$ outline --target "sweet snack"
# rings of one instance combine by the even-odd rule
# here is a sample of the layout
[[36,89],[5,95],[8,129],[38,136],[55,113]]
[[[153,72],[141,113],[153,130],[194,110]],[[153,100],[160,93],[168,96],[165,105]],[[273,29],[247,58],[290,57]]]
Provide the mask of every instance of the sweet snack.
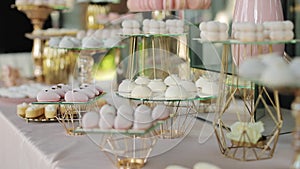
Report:
[[221,169],[221,168],[215,165],[209,163],[203,162],[200,162],[196,163],[193,167],[193,169]]
[[60,88],[65,92],[66,92],[72,89],[72,87],[68,85],[60,83],[60,84],[55,85],[57,86],[55,87]]
[[151,89],[148,86],[144,85],[136,85],[133,89],[131,93],[131,97],[136,98],[147,98],[151,97],[152,93]]
[[197,90],[195,83],[189,80],[183,80],[181,81],[180,81],[179,85],[183,87],[187,92],[196,92]]
[[58,94],[52,90],[49,90],[45,89],[47,90],[43,90],[39,92],[38,91],[37,97],[37,101],[40,102],[55,102],[60,101],[61,98],[59,94]]
[[115,129],[126,130],[131,128],[133,123],[133,122],[127,119],[122,116],[116,116],[114,123],[114,125]]
[[181,80],[177,74],[172,74],[170,75],[164,79],[164,83],[168,86],[172,86],[179,85],[179,84]]
[[106,105],[103,105],[99,111],[100,117],[99,123],[99,127],[102,129],[112,129],[114,127],[114,123],[116,115],[116,110],[114,106],[108,104],[104,104]]
[[275,40],[279,40],[277,41],[284,40],[290,40],[294,38],[294,34],[293,29],[294,29],[294,25],[291,21],[287,20],[285,21],[271,21],[265,22],[263,23],[264,27],[265,37],[266,39]]
[[25,118],[36,118],[42,115],[44,115],[44,107],[39,105],[30,105],[25,111]]
[[152,122],[151,109],[147,106],[143,104],[140,104],[135,110],[134,114],[134,118],[133,129],[142,130],[144,130],[150,128],[152,126]]
[[260,121],[258,122],[236,122],[232,125],[230,126],[231,132],[227,133],[226,136],[233,141],[244,143],[242,142],[256,144],[262,136],[262,132],[264,131],[264,127],[262,122]]
[[[92,94],[93,92],[95,96],[96,96],[100,94],[100,91],[94,86],[96,85],[86,84],[81,84],[79,88],[82,89],[88,90],[92,92]],[[101,91],[102,93],[102,90]]]
[[50,37],[49,42],[48,41],[49,46],[54,47],[59,47],[59,44],[61,40],[61,37]]
[[56,86],[52,86],[49,90],[51,90],[58,94],[61,98],[64,98],[65,92],[62,88]]
[[166,89],[167,88],[166,85],[162,80],[163,79],[153,79],[152,81],[151,79],[148,85],[148,86],[152,91],[154,93],[163,93]]
[[297,77],[297,81],[299,82],[300,76],[300,57],[296,57],[290,62],[289,66],[291,70],[295,75]]
[[130,20],[124,20],[122,23],[122,30],[123,34],[139,34],[140,32],[140,25],[139,21],[132,19],[128,19]]
[[204,39],[211,41],[218,41],[227,40],[228,38],[228,25],[224,23],[217,21],[209,21],[205,22],[201,22],[199,26],[200,31],[200,36],[203,40]]
[[29,107],[29,104],[28,104],[24,102],[25,103],[19,104],[17,106],[17,114],[22,117],[25,117],[26,112],[25,114],[26,109]]
[[152,119],[155,120],[164,120],[168,118],[170,114],[170,110],[166,105],[162,104],[159,104],[155,106],[152,111]]
[[74,91],[79,91],[83,93],[90,99],[94,98],[96,96],[95,92],[94,92],[88,88],[75,88]]
[[114,124],[116,116],[112,114],[105,114],[107,115],[103,115],[100,117],[99,124],[98,124],[100,129],[112,129],[114,128]]
[[116,129],[120,129],[125,130],[131,128],[133,123],[133,114],[134,110],[128,105],[122,105],[118,108],[117,113],[117,115],[114,122],[114,128]]
[[268,67],[281,67],[288,66],[288,64],[284,58],[276,53],[271,53],[269,54],[261,55],[257,58],[259,59]]
[[169,86],[166,91],[165,94],[165,98],[170,99],[184,99],[189,97],[188,93],[187,92],[183,87],[178,85],[179,86],[174,85],[176,86]]
[[170,165],[165,168],[166,169],[189,169],[187,168],[182,166],[176,165]]
[[264,28],[262,24],[255,23],[249,22],[234,22],[232,25],[232,37],[235,39],[247,42],[259,41],[263,41],[264,39]]
[[132,121],[133,121],[133,115],[134,111],[132,107],[126,104],[124,104],[120,106],[117,110],[117,114],[119,117],[119,115],[124,117]]
[[104,43],[104,47],[111,48],[118,45],[121,41],[122,40],[118,37],[110,37],[112,38],[108,38],[103,41]]
[[141,85],[149,85],[147,84],[151,81],[150,80],[148,77],[142,76],[138,76],[135,81],[136,84]]
[[86,31],[85,30],[81,30],[77,32],[76,37],[77,38],[81,40],[86,36]]
[[44,112],[46,119],[51,119],[56,117],[57,115],[58,105],[50,104],[51,105],[46,105],[44,109],[45,109]]
[[116,108],[113,106],[109,104],[104,104],[106,105],[103,105],[99,111],[101,117],[105,115],[106,114],[110,114],[115,116],[117,112]]
[[267,67],[262,74],[260,79],[263,83],[268,84],[274,86],[284,86],[288,84],[291,85],[295,84],[295,81],[296,77],[294,73],[289,67],[290,66],[282,66],[279,68],[280,67],[270,66],[272,67]]
[[103,46],[103,42],[100,40],[96,38],[91,36],[92,37],[88,37],[82,41],[82,47],[85,48],[99,48]]
[[64,36],[66,37],[63,37],[59,43],[58,47],[61,48],[75,48],[76,47],[72,40],[71,41],[70,37]]
[[88,96],[81,91],[79,90],[74,90],[66,92],[65,97],[64,97],[66,102],[87,102],[89,98],[88,97]]
[[[260,59],[254,58],[250,58],[246,60],[239,65],[239,69],[238,71],[240,76],[245,77],[250,80],[255,80],[260,79],[261,73],[265,70],[266,66]],[[252,68],[256,67],[255,68],[255,69]]]
[[118,87],[118,91],[122,94],[123,93],[129,93],[136,87],[136,83],[134,81],[127,79],[126,79],[122,81]]
[[98,127],[99,119],[99,114],[96,112],[88,112],[84,114],[82,118],[82,127],[85,129],[97,128]]

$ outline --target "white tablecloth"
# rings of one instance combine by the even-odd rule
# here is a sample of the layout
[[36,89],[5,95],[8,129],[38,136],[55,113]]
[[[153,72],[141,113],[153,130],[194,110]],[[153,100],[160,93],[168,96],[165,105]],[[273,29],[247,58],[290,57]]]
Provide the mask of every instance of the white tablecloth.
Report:
[[[0,147],[0,160],[1,168],[6,169],[98,169],[102,168],[106,169],[115,168],[112,162],[97,147],[87,136],[67,136],[59,123],[27,123],[16,115],[16,104],[0,103],[0,128],[1,132]],[[220,153],[216,139],[213,133],[204,143],[199,144],[198,139],[199,133],[205,123],[206,125],[205,131],[209,131],[204,135],[210,135],[211,127],[210,125],[201,121],[196,121],[194,127],[188,136],[176,146],[170,150],[162,154],[150,158],[144,169],[162,169],[171,164],[177,164],[191,168],[196,163],[200,161],[212,163],[219,166],[224,169],[240,168],[247,169],[253,168],[274,169],[279,169],[288,168],[292,158],[293,152],[291,142],[292,138],[292,134],[281,135],[273,159],[251,162],[243,162],[230,159],[225,157]],[[159,145],[154,149],[160,149]]]

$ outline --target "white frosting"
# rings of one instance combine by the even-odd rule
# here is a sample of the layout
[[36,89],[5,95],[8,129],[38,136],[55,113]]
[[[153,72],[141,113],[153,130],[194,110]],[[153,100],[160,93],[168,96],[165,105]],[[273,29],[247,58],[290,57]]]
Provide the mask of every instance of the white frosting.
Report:
[[193,167],[193,169],[221,169],[221,168],[215,165],[209,163],[203,162],[200,162],[196,163]]
[[50,47],[59,47],[59,42],[60,44],[61,38],[59,37],[50,37],[49,43],[48,41]]
[[117,115],[114,121],[114,128],[117,129],[124,129],[122,130],[128,129],[132,127],[133,122],[132,120],[128,120],[128,119],[123,117],[123,116],[118,115],[118,117]]
[[295,84],[295,81],[296,77],[289,67],[290,66],[283,66],[279,68],[277,67],[267,67],[263,73],[262,72],[261,80],[263,83],[274,86],[282,86],[291,85]]
[[189,169],[187,168],[182,166],[176,165],[170,165],[165,168],[166,169]]
[[98,39],[93,37],[90,37],[88,38],[84,41],[82,43],[82,47],[85,48],[99,48],[103,46],[103,42],[102,41]]
[[114,128],[114,124],[115,118],[117,116],[110,114],[104,116],[103,117],[102,115],[99,121],[99,125],[98,123],[100,129],[110,129]]
[[106,114],[116,115],[117,111],[115,107],[109,104],[104,104],[106,105],[103,105],[99,111],[101,117],[104,116],[108,115]]
[[151,97],[152,92],[150,88],[146,86],[142,85],[138,85],[134,87],[131,93],[131,97],[136,98],[147,98]]
[[189,80],[183,80],[178,84],[181,86],[188,92],[196,92],[197,90],[195,83]]
[[169,86],[166,91],[165,93],[165,97],[171,99],[183,99],[188,97],[188,93],[187,92],[183,87],[179,86]]
[[164,92],[166,89],[166,84],[161,80],[163,79],[154,79],[150,81],[148,85],[148,86],[152,91],[153,92],[159,92],[157,93]]
[[128,79],[126,79],[122,81],[118,87],[118,91],[121,92],[130,92],[135,88],[136,84],[135,82]]
[[263,63],[267,66],[270,67],[268,66],[273,67],[283,67],[288,65],[286,61],[283,58],[283,57],[275,53],[269,53],[271,54],[260,55],[260,58]]
[[135,110],[134,115],[134,120],[133,129],[147,129],[151,127],[152,125],[152,121],[151,110],[148,106],[141,104],[143,105],[139,105]]
[[300,57],[295,57],[291,62],[289,66],[291,70],[295,75],[295,77],[296,75],[298,80],[299,78],[298,83],[300,80]]
[[148,84],[150,81],[151,80],[147,77],[143,76],[138,76],[136,80],[135,81],[136,84],[141,85],[148,85]]
[[132,107],[128,105],[124,104],[120,106],[117,110],[117,116],[121,116],[125,118],[130,121],[133,121],[133,117],[134,111]]
[[155,120],[162,120],[168,118],[170,114],[170,109],[165,105],[163,104],[159,104],[157,105],[153,108],[152,115],[152,119]]
[[92,128],[97,128],[98,126],[99,118],[99,114],[95,112],[88,112],[84,114],[82,118],[82,127],[87,129]]
[[178,76],[177,74],[172,74],[170,75],[164,79],[164,83],[168,86],[172,86],[177,85],[179,84],[181,80]]
[[72,40],[71,41],[69,37],[63,37],[59,43],[59,47],[62,48],[74,48],[75,46]]
[[247,79],[251,80],[258,80],[260,78],[261,74],[264,70],[266,67],[266,66],[260,59],[254,58],[250,58],[241,63],[239,67],[239,75]]

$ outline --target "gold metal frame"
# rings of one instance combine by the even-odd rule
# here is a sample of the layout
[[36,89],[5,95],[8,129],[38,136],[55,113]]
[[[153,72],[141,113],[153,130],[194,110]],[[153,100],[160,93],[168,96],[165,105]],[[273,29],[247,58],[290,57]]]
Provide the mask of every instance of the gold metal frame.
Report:
[[117,168],[122,169],[141,169],[147,162],[151,152],[152,152],[153,148],[157,141],[157,138],[154,133],[150,131],[149,133],[141,135],[124,135],[115,133],[107,134],[102,134],[98,143],[97,143],[101,151],[103,151],[109,159]]
[[[267,159],[272,158],[275,150],[282,125],[282,118],[279,101],[278,91],[274,90],[274,98],[270,97],[268,89],[264,86],[257,85],[252,82],[248,82],[246,86],[241,85],[241,80],[236,74],[228,75],[228,65],[230,44],[224,44],[222,55],[222,63],[221,67],[219,95],[217,102],[218,106],[218,114],[215,120],[214,128],[221,153],[230,158],[243,161],[250,161]],[[261,105],[265,111],[266,115],[269,115],[275,125],[270,134],[260,141],[255,144],[242,142],[232,141],[226,137],[226,133],[230,132],[230,128],[224,121],[223,117],[231,104],[237,104],[237,100],[241,100],[245,109],[249,114],[249,118],[245,122],[255,122],[255,112],[260,110],[259,109]],[[249,136],[245,130],[241,136],[240,140],[245,140],[242,138],[249,138]],[[235,78],[230,85],[226,84],[227,78]],[[239,121],[240,119],[240,112],[235,112]],[[272,52],[272,45],[269,45],[269,51]],[[232,68],[232,72],[236,72],[234,65]],[[261,46],[258,46],[258,51],[262,51]],[[244,56],[246,55],[239,52],[240,56]],[[267,104],[268,100],[271,104],[270,106]]]

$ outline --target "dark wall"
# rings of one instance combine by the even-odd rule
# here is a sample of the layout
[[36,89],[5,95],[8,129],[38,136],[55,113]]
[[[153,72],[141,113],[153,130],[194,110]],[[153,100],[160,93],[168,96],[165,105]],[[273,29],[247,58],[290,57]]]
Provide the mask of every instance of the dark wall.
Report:
[[[32,25],[30,21],[26,16],[25,14],[19,11],[15,8],[12,8],[11,5],[14,4],[15,0],[1,0],[0,3],[0,23],[1,21],[0,28],[0,53],[5,53],[26,52],[30,52],[32,48],[32,40],[28,39],[25,37],[25,33],[29,33],[33,31],[33,29]],[[43,26],[48,27],[50,26],[49,18],[48,21]]]

